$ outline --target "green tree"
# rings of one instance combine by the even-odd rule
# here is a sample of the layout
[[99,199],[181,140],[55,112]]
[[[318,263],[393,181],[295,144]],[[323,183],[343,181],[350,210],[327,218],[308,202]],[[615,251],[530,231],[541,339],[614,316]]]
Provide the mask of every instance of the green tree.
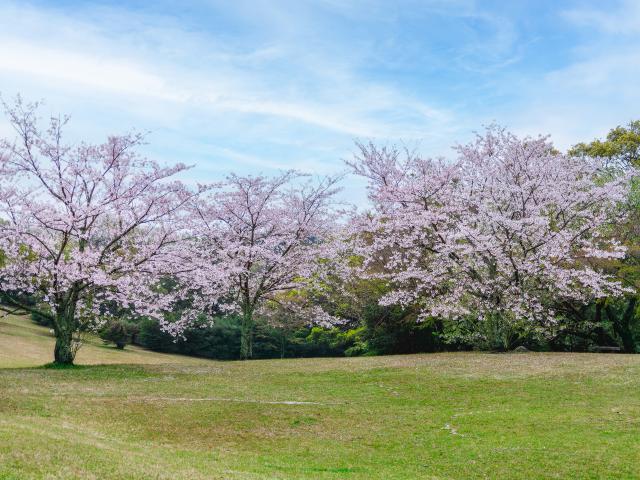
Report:
[[[640,286],[640,178],[635,178],[627,204],[629,214],[626,221],[617,223],[609,234],[621,240],[627,248],[627,256],[622,260],[602,262],[601,267],[622,279],[625,285],[633,290],[623,299],[601,299],[596,302],[594,310],[594,321],[599,324],[609,324],[609,335],[618,342],[625,352],[635,352],[640,342],[639,314],[638,310]],[[640,120],[630,121],[626,126],[617,126],[608,133],[605,140],[596,139],[588,143],[579,143],[568,152],[575,156],[603,157],[609,160],[608,164],[613,171],[640,168]]]
[[588,143],[579,143],[569,150],[570,154],[576,156],[586,156],[607,158],[621,166],[640,166],[640,120],[628,122],[627,126],[618,126],[612,129],[607,135],[605,140],[596,139]]
[[138,329],[136,325],[130,324],[120,319],[112,319],[107,324],[99,333],[99,335],[105,343],[114,343],[118,349],[124,349],[126,345],[132,342],[132,338],[135,333],[137,333]]

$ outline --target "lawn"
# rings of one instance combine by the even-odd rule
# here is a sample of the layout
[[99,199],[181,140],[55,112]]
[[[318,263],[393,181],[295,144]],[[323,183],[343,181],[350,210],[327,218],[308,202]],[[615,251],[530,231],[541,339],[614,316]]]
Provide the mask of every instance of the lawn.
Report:
[[640,356],[542,353],[514,354],[453,353],[381,357],[218,362],[155,353],[137,349],[121,352],[91,340],[77,358],[82,368],[55,370],[36,367],[50,360],[53,341],[47,331],[18,316],[0,319],[0,478],[92,479],[261,479],[640,478]]

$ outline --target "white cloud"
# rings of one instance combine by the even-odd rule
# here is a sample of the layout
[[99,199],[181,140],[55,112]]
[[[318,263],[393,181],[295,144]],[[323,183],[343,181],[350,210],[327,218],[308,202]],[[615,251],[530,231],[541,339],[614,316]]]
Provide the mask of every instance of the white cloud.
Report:
[[609,129],[637,118],[639,114],[637,107],[640,103],[640,91],[637,87],[637,80],[640,76],[640,49],[631,46],[616,52],[582,51],[582,58],[533,80],[529,80],[521,85],[522,99],[505,114],[511,119],[512,125],[521,133],[536,133],[551,134],[554,141],[559,147],[565,149],[581,141],[588,141],[596,137],[603,137]]
[[612,2],[603,2],[603,9],[586,8],[573,9],[565,12],[564,16],[574,24],[613,34],[635,34],[640,33],[640,3],[636,0],[624,0],[615,6]]
[[106,91],[116,94],[132,95],[155,98],[160,100],[181,102],[190,98],[187,92],[170,88],[166,80],[159,76],[144,70],[132,62],[115,58],[93,56],[82,52],[58,49],[14,39],[0,39],[3,46],[3,53],[0,57],[0,70],[37,77],[44,83],[58,82],[65,83],[72,89],[85,88]]
[[[471,0],[457,2],[406,0],[400,7],[384,1],[271,2],[264,0],[238,0],[232,3],[211,1],[203,8],[213,15],[220,12],[237,22],[242,33],[215,28],[190,17],[170,17],[145,9],[134,11],[81,3],[73,9],[30,6],[26,3],[0,2],[0,91],[7,97],[19,91],[28,99],[44,98],[54,111],[74,113],[72,129],[92,141],[135,125],[153,131],[147,151],[160,159],[199,164],[189,175],[200,180],[234,170],[254,173],[293,167],[310,172],[337,172],[353,147],[353,137],[418,145],[425,154],[449,154],[451,144],[470,138],[471,131],[495,120],[524,134],[550,133],[562,148],[603,133],[612,126],[627,121],[640,101],[636,86],[640,71],[640,50],[637,37],[619,34],[637,32],[640,4],[627,3],[624,9],[574,10],[563,17],[592,35],[578,37],[564,52],[563,64],[548,62],[555,68],[520,68],[527,59],[533,36],[525,37],[518,21],[504,8],[492,12]],[[421,29],[422,21],[435,25],[440,18],[461,31],[442,30],[436,39]]]
[[[0,8],[0,42],[5,53],[0,57],[0,69],[5,77],[36,79],[43,86],[37,97],[56,95],[63,90],[86,96],[101,96],[104,103],[135,112],[142,108],[162,109],[166,119],[167,107],[149,105],[155,101],[182,104],[175,109],[178,116],[207,113],[270,117],[299,122],[347,136],[381,136],[388,137],[414,135],[416,123],[423,128],[447,121],[452,115],[387,86],[378,85],[357,75],[344,61],[328,62],[318,55],[311,59],[288,57],[288,66],[281,71],[278,62],[292,43],[265,45],[253,50],[234,46],[223,46],[219,40],[205,33],[186,30],[165,18],[152,16],[143,18],[114,10],[84,11],[81,17],[55,11],[8,5]],[[381,112],[396,112],[393,124]],[[290,20],[281,9],[280,25]],[[103,18],[98,26],[88,21]],[[109,25],[114,25],[114,31],[107,30]],[[210,46],[210,50],[204,51],[204,45]]]
[[633,0],[608,5],[600,10],[588,7],[563,12],[562,16],[571,22],[572,26],[586,35],[570,49],[571,60],[563,65],[533,78],[523,78],[517,86],[522,98],[509,109],[507,115],[516,129],[522,133],[538,133],[550,134],[558,147],[565,149],[577,143],[606,135],[609,129],[639,117],[640,91],[637,86],[640,75],[640,37],[634,34],[640,32],[640,2]]

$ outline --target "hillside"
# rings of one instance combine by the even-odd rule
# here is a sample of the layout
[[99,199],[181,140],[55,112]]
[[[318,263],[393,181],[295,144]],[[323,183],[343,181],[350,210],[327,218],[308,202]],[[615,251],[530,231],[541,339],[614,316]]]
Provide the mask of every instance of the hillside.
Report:
[[26,318],[3,318],[0,328],[0,388],[0,479],[291,479],[640,478],[640,356],[583,354],[500,354],[458,353],[380,357],[214,362],[153,353],[133,348],[122,352],[93,341],[80,352],[78,363],[129,363],[125,365],[93,365],[64,370],[15,367],[39,365],[50,360],[52,340],[45,329],[31,325]]
[[[25,316],[8,315],[0,318],[0,368],[39,366],[53,361],[53,351],[55,339],[49,329],[38,325],[32,322]],[[100,364],[154,364],[165,363],[198,364],[206,361],[188,357],[154,352],[134,346],[127,346],[125,350],[118,350],[111,345],[107,346],[98,338],[94,336],[88,336],[85,343],[78,353],[76,363],[89,365]]]

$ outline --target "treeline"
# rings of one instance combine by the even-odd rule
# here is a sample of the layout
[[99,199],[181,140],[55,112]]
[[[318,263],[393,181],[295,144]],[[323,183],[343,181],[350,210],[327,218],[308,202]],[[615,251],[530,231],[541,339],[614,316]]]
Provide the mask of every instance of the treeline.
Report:
[[137,154],[145,138],[137,134],[110,137],[104,144],[64,145],[62,132],[67,120],[56,117],[41,129],[37,104],[26,104],[19,97],[4,109],[17,135],[0,143],[0,298],[3,311],[29,311],[35,321],[50,326],[56,337],[54,361],[71,365],[85,332],[95,332],[121,349],[131,342],[156,350],[225,359],[345,355],[366,355],[476,349],[504,351],[514,349],[589,351],[608,346],[635,353],[639,345],[638,306],[640,243],[640,121],[613,129],[605,139],[577,145],[568,153],[559,152],[546,137],[518,137],[494,125],[468,145],[458,146],[453,160],[426,158],[399,148],[361,143],[348,169],[367,182],[369,205],[351,210],[337,200],[343,176],[314,178],[290,170],[273,176],[229,175],[223,182],[191,188],[176,179],[186,165],[162,166]]
[[[629,216],[616,222],[613,227],[627,247],[626,257],[601,266],[619,277],[630,290],[624,296],[598,299],[587,303],[570,305],[558,316],[562,326],[550,334],[550,330],[525,321],[515,322],[496,316],[480,320],[473,315],[454,320],[431,318],[425,322],[416,322],[417,309],[397,306],[380,306],[379,300],[387,290],[368,280],[359,280],[355,289],[358,293],[358,305],[350,305],[350,320],[340,327],[302,326],[295,328],[276,328],[267,321],[258,318],[255,335],[253,358],[270,358],[377,355],[463,350],[506,351],[521,347],[536,351],[599,351],[603,347],[613,347],[627,353],[640,352],[640,313],[637,290],[640,280],[639,210],[637,200],[633,198],[638,191],[636,183],[632,188]],[[130,331],[124,334],[125,340],[153,350],[221,359],[235,359],[240,357],[240,340],[241,319],[235,316],[217,318],[211,326],[201,325],[188,328],[183,337],[177,340],[162,331],[156,321],[147,319],[138,324],[129,325]],[[610,164],[640,165],[640,120],[611,130],[606,139],[576,145],[569,153],[573,156],[602,157]],[[337,304],[341,299],[332,301],[324,299],[326,303]]]
[[[548,338],[523,326],[519,327],[509,323],[435,320],[428,323],[415,323],[415,316],[399,309],[383,309],[373,302],[358,326],[329,328],[317,326],[300,327],[294,330],[278,329],[261,320],[256,323],[253,357],[257,359],[378,355],[477,350],[502,352],[521,347],[534,351],[594,352],[603,346],[617,347],[628,353],[637,352],[640,346],[640,316],[636,310],[629,310],[627,302],[609,300],[608,313],[597,321],[595,304],[583,310],[583,324],[590,326],[574,331],[566,331],[554,338]],[[97,332],[104,342],[122,348],[132,344],[156,351],[223,360],[235,360],[240,358],[241,319],[235,315],[217,318],[185,329],[183,337],[177,338],[161,329],[159,322],[153,319],[114,319]],[[32,313],[32,320],[39,325],[52,327],[47,318]]]

